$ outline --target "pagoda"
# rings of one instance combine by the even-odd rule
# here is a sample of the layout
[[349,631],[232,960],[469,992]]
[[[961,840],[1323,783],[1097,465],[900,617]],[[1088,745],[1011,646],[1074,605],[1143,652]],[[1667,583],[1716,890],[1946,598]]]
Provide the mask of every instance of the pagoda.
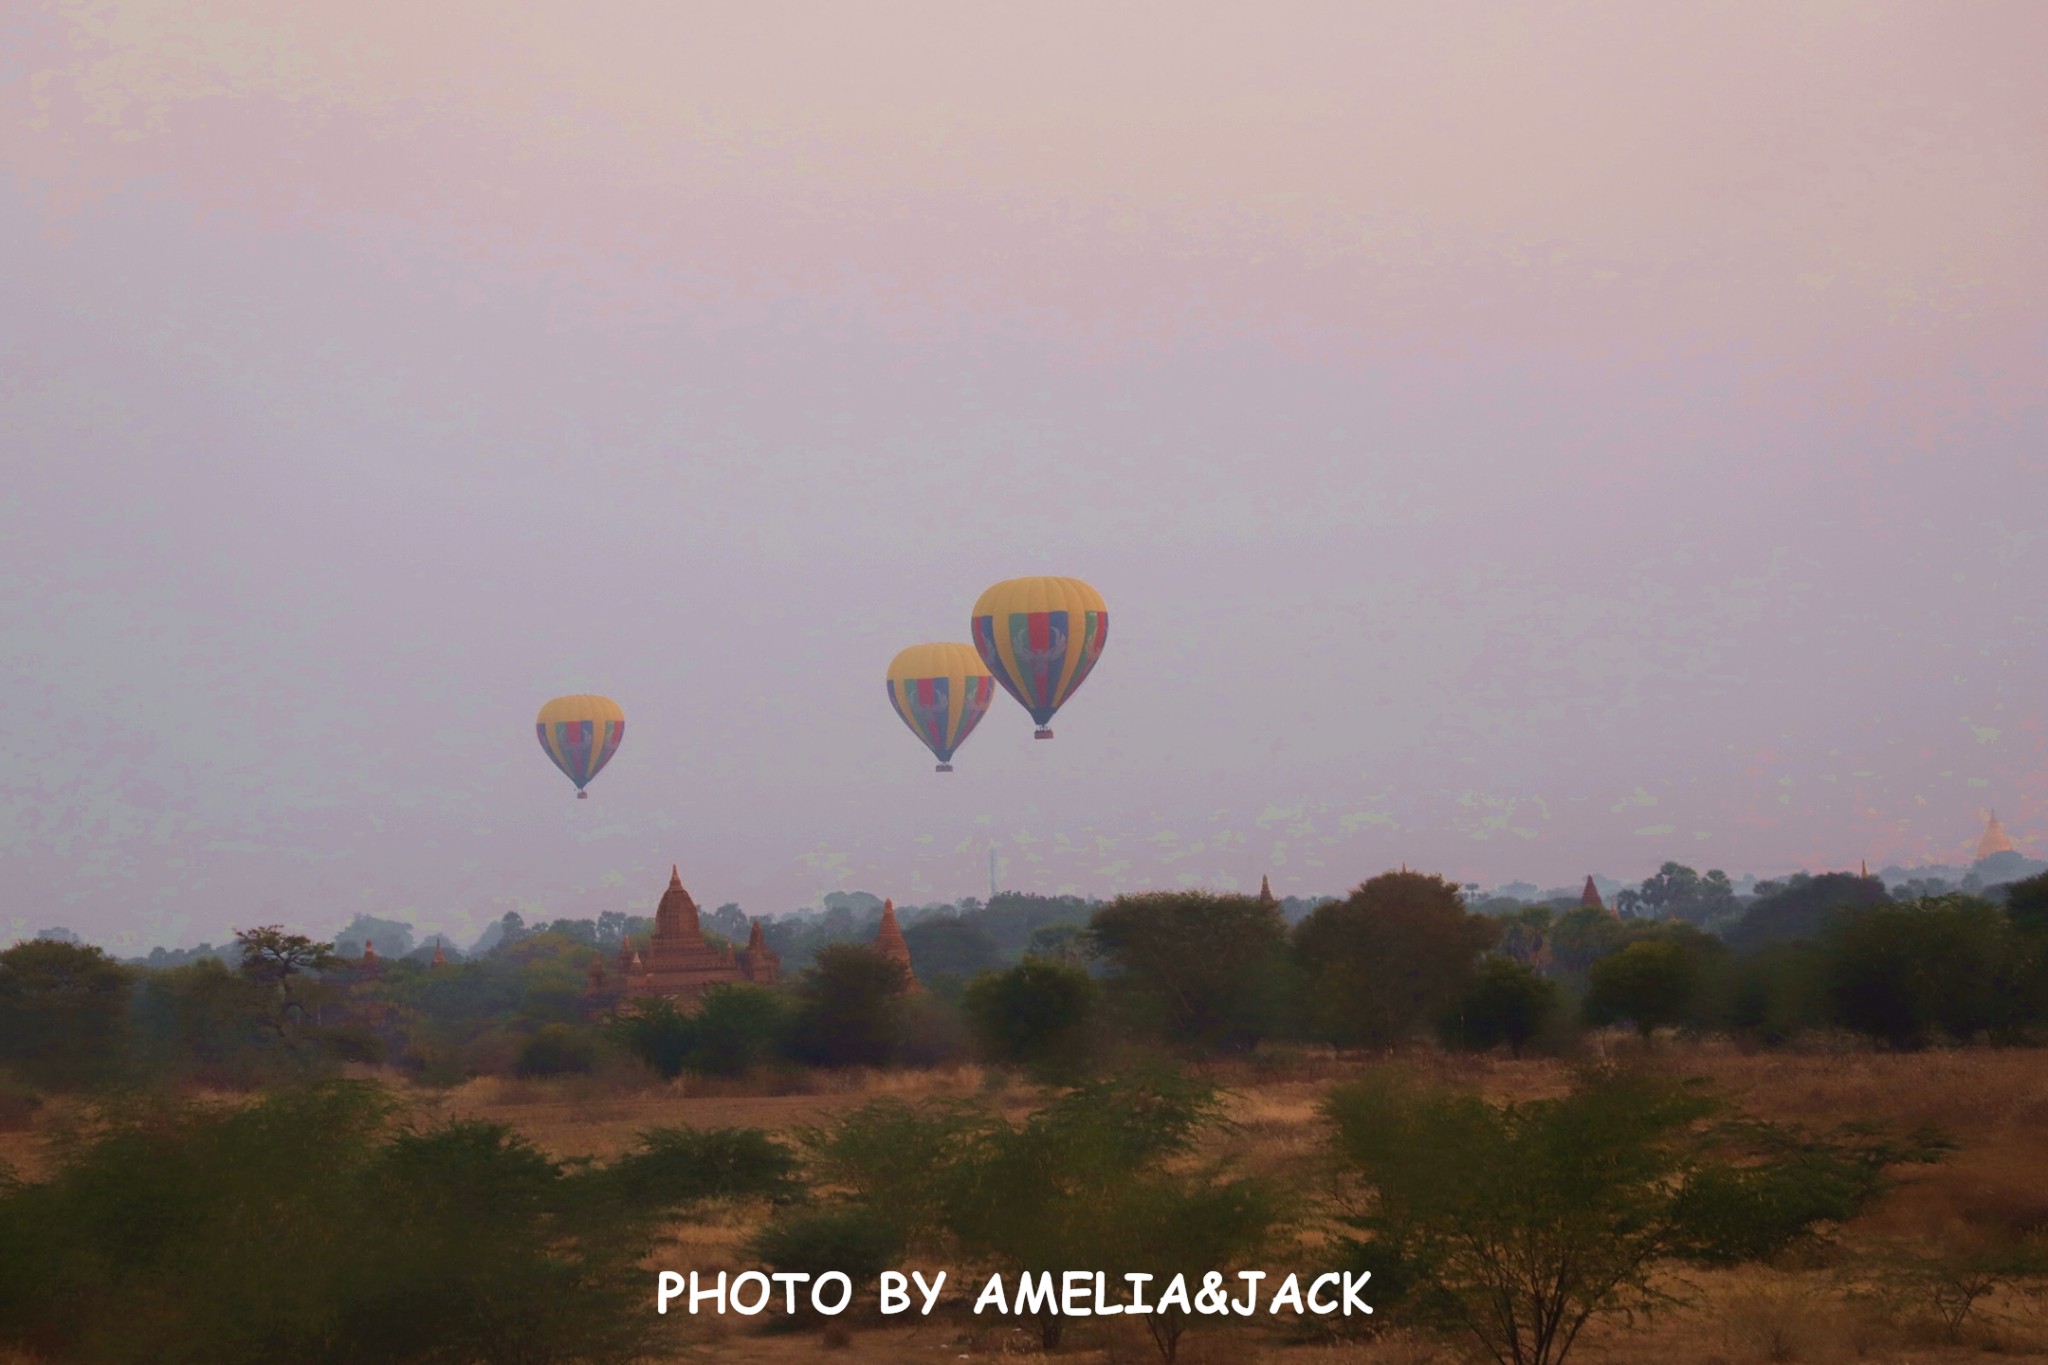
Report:
[[620,947],[619,972],[623,994],[630,998],[664,997],[692,1003],[710,986],[729,983],[775,984],[779,977],[779,957],[767,948],[760,920],[754,921],[747,949],[736,954],[729,945],[713,947],[700,928],[698,907],[680,881],[679,870],[672,866],[672,878],[658,905],[653,933],[645,957],[629,942]]
[[910,953],[894,911],[892,899],[885,899],[880,925],[873,947],[879,954],[900,966],[904,974],[905,992],[911,994],[921,993],[923,988],[915,976]]
[[1998,854],[2016,852],[2015,847],[2003,828],[1994,810],[1989,813],[1987,826],[1977,845],[1976,859],[1980,861]]
[[1618,917],[1618,913],[1607,908],[1597,888],[1593,876],[1589,874],[1586,879],[1580,902],[1580,908],[1598,909]]

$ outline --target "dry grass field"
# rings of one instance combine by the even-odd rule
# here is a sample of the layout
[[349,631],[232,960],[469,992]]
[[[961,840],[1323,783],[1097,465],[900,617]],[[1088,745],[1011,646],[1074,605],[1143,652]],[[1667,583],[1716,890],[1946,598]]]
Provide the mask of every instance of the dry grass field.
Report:
[[[1869,1119],[1900,1131],[1935,1124],[1961,1145],[1943,1164],[1914,1170],[1868,1214],[1839,1232],[1834,1250],[1800,1264],[1675,1275],[1670,1286],[1685,1302],[1650,1320],[1592,1328],[1571,1359],[1608,1365],[1762,1365],[1766,1362],[1951,1362],[1986,1358],[2048,1362],[2048,1298],[2041,1283],[1995,1283],[1958,1325],[1942,1321],[1944,1294],[1953,1298],[1973,1251],[2048,1231],[2048,1051],[1958,1051],[1892,1055],[1847,1049],[1747,1054],[1721,1045],[1661,1043],[1646,1054],[1655,1066],[1710,1079],[1755,1116],[1818,1127]],[[449,1092],[406,1091],[422,1111],[508,1122],[555,1156],[612,1156],[653,1125],[753,1126],[782,1132],[880,1096],[980,1095],[1017,1115],[1032,1105],[1029,1087],[968,1067],[954,1071],[818,1077],[767,1094],[744,1087],[630,1086],[616,1082],[479,1080]],[[828,1342],[817,1328],[777,1331],[760,1319],[694,1319],[679,1324],[675,1359],[706,1362],[943,1361],[1036,1353],[1035,1343],[1010,1327],[957,1315],[907,1327],[853,1322],[845,1340]],[[1318,1103],[1334,1084],[1379,1061],[1308,1055],[1216,1066],[1210,1076],[1231,1091],[1234,1130],[1225,1140],[1242,1164],[1310,1188],[1326,1177]],[[1289,1342],[1276,1333],[1195,1327],[1183,1342],[1182,1359],[1196,1365],[1256,1360],[1308,1365],[1412,1365],[1468,1359],[1459,1344],[1393,1333],[1350,1343]],[[1570,1079],[1563,1062],[1420,1054],[1399,1062],[1498,1099],[1558,1094]],[[767,1209],[735,1203],[678,1226],[650,1268],[747,1269],[744,1246]],[[1157,1358],[1138,1324],[1078,1324],[1061,1356],[1079,1361],[1138,1362]],[[0,1158],[33,1178],[52,1111],[27,1132],[0,1133]]]

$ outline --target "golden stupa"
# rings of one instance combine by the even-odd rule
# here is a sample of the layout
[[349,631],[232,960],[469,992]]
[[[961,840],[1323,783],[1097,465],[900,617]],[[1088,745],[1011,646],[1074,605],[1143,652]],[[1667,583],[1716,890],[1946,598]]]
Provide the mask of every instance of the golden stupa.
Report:
[[2004,830],[1994,811],[1990,813],[1986,828],[1977,845],[1976,858],[1980,861],[1995,854],[2017,851]]

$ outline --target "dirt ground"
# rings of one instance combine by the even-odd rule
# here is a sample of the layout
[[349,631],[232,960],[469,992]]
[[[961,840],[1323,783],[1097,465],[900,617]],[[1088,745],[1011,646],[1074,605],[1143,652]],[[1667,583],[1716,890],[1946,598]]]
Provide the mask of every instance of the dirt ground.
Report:
[[[1763,1365],[1767,1362],[1928,1364],[1996,1358],[2048,1363],[2048,1285],[1999,1283],[1952,1329],[1939,1320],[1940,1275],[1872,1279],[1850,1269],[1880,1251],[1931,1266],[1998,1238],[2048,1230],[2048,1051],[1974,1050],[1894,1055],[1847,1048],[1748,1054],[1724,1045],[1661,1043],[1647,1054],[1658,1066],[1712,1080],[1753,1115],[1818,1127],[1869,1119],[1899,1131],[1936,1125],[1961,1145],[1940,1165],[1912,1170],[1904,1185],[1839,1234],[1841,1253],[1808,1265],[1685,1273],[1669,1285],[1685,1302],[1650,1319],[1592,1327],[1570,1358],[1593,1365]],[[750,1093],[747,1087],[634,1086],[588,1079],[555,1082],[480,1080],[447,1092],[406,1091],[425,1111],[509,1122],[553,1155],[610,1157],[654,1125],[750,1126],[783,1132],[881,1096],[983,1095],[1015,1115],[1030,1108],[1032,1091],[1006,1078],[968,1068],[946,1073],[898,1073],[810,1078],[790,1093]],[[819,1330],[763,1327],[764,1318],[678,1321],[675,1360],[755,1365],[803,1361],[944,1361],[1037,1353],[1036,1343],[1010,1326],[957,1314],[908,1326],[850,1322],[842,1342]],[[1383,1059],[1293,1055],[1217,1067],[1211,1077],[1230,1090],[1235,1153],[1245,1165],[1302,1183],[1320,1179],[1326,1142],[1317,1107],[1332,1086]],[[1302,1365],[1418,1365],[1469,1359],[1459,1343],[1393,1333],[1352,1343],[1289,1342],[1278,1332],[1198,1325],[1183,1340],[1181,1359],[1191,1365],[1266,1361]],[[767,1209],[731,1204],[677,1226],[651,1269],[749,1269],[744,1247]],[[1401,1061],[1498,1099],[1555,1095],[1570,1082],[1562,1062],[1422,1055]],[[1075,1326],[1062,1358],[1134,1364],[1159,1358],[1139,1323],[1106,1320]],[[53,1112],[28,1132],[0,1133],[0,1158],[33,1179]]]

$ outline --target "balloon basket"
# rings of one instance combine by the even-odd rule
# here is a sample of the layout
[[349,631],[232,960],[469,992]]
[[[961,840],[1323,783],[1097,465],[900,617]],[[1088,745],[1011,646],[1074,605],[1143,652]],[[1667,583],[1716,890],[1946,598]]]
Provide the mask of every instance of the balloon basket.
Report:
[[587,791],[578,790],[577,795],[577,799],[582,800],[588,800],[588,795]]
[[953,766],[949,763],[940,763],[935,768],[935,772],[942,773],[948,773],[954,771]]
[[1054,732],[1049,728],[1041,728],[1035,731],[1034,738],[1044,740],[1054,738]]

